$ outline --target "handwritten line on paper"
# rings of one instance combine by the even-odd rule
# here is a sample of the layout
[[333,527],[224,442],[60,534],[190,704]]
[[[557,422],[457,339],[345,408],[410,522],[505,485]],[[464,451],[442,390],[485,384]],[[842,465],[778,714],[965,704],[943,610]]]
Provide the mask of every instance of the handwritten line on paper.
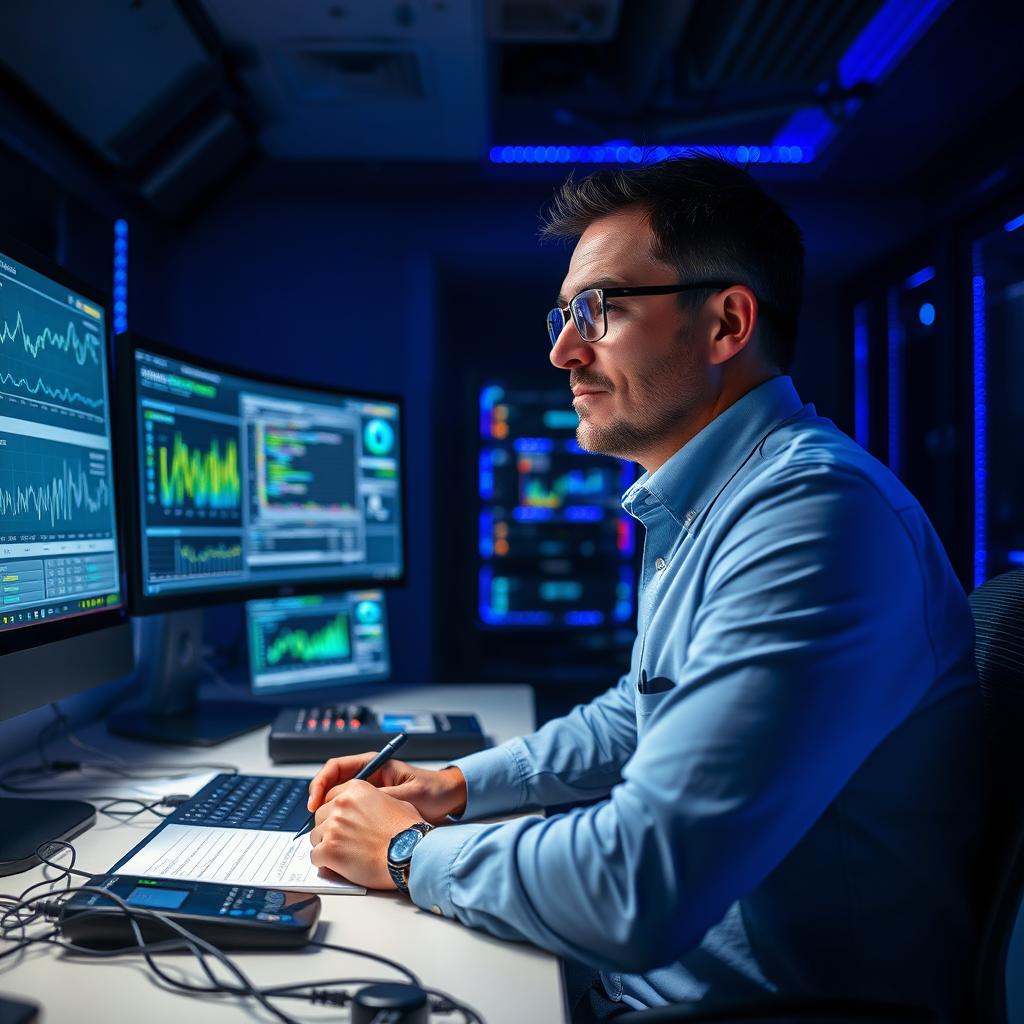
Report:
[[164,878],[243,885],[255,885],[328,894],[365,894],[365,888],[352,883],[331,872],[322,872],[310,862],[308,841],[293,841],[291,833],[256,830],[190,826],[171,824],[155,834],[149,842],[116,869],[122,873]]

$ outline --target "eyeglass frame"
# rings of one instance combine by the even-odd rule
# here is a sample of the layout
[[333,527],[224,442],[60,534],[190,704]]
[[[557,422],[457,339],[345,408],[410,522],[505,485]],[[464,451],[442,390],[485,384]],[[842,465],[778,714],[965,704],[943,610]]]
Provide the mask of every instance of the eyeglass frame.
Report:
[[[709,290],[720,291],[740,283],[735,281],[712,280],[703,282],[668,285],[640,286],[626,286],[606,288],[601,287],[585,288],[572,297],[566,307],[555,306],[548,312],[546,320],[551,347],[554,348],[571,315],[575,327],[582,340],[589,344],[602,340],[606,336],[608,328],[606,298],[633,296],[673,294],[689,290]],[[589,292],[598,292],[600,296],[603,330],[596,338],[585,338],[575,311],[574,306],[579,297]],[[562,322],[557,334],[552,334],[551,317],[556,311],[562,316]]]

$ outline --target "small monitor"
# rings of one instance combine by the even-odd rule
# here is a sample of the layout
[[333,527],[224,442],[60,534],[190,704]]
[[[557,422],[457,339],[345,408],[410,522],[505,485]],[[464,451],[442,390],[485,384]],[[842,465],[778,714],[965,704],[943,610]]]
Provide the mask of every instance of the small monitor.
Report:
[[263,695],[328,688],[339,691],[357,684],[384,680],[390,675],[390,652],[384,592],[378,590],[362,590],[339,593],[252,601],[246,605],[251,685],[254,694]]
[[232,369],[134,338],[127,339],[122,361],[128,374],[134,447],[132,473],[138,566],[132,580],[139,609],[148,613],[205,603],[315,591],[328,584],[355,585],[400,581],[404,573],[400,400],[294,383]]

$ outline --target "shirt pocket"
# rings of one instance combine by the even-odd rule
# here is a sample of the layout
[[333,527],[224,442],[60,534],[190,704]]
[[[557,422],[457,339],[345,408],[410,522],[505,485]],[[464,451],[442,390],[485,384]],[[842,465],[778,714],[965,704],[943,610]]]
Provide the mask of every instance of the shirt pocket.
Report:
[[642,735],[652,716],[659,705],[674,688],[674,687],[655,693],[641,693],[638,689],[635,693],[635,712],[638,738]]

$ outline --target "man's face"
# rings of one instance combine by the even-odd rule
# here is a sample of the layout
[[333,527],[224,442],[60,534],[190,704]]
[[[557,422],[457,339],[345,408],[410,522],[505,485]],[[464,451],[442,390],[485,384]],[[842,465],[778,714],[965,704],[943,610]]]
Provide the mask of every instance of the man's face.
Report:
[[[688,315],[680,309],[677,294],[613,298],[607,299],[607,335],[596,343],[583,342],[570,317],[550,355],[553,366],[569,370],[569,384],[574,394],[573,405],[580,420],[576,438],[583,449],[642,462],[663,460],[666,450],[674,452],[673,442],[707,398],[709,388],[707,356]],[[630,209],[597,220],[579,237],[558,300],[563,309],[571,298],[588,287],[640,286],[678,283],[679,272],[651,256],[651,231],[642,210]]]

